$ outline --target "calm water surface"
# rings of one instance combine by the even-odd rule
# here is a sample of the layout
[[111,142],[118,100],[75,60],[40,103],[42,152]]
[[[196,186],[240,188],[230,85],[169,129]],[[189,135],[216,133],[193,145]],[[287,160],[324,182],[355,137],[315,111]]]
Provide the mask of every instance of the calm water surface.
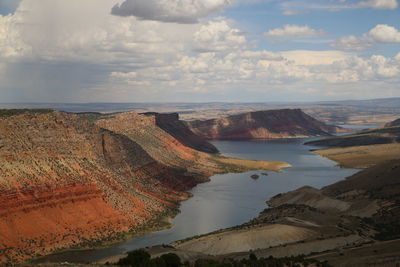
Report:
[[[129,240],[105,249],[86,252],[84,256],[86,261],[94,261],[117,254],[123,253],[131,250],[152,245],[163,244],[195,235],[202,234],[244,223],[257,215],[267,207],[265,201],[277,194],[298,188],[305,185],[309,185],[319,188],[331,184],[357,172],[355,169],[344,169],[337,167],[335,162],[309,152],[310,149],[317,148],[303,145],[301,144],[312,139],[286,139],[282,140],[242,141],[216,141],[212,142],[225,156],[257,160],[284,161],[290,163],[293,167],[280,172],[267,171],[268,176],[260,175],[263,171],[254,171],[238,174],[214,175],[208,183],[200,184],[191,190],[194,196],[181,204],[181,213],[172,220],[174,227]],[[256,180],[249,177],[253,174],[259,174],[260,178]]]
[[341,125],[337,125],[344,128],[356,130],[362,130],[371,128],[375,128],[383,126],[384,125],[378,124],[357,124],[359,125],[351,124],[343,124]]

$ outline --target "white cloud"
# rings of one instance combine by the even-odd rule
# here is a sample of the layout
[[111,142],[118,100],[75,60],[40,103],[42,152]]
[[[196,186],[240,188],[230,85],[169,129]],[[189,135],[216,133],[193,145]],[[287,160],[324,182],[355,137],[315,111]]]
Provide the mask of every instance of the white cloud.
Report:
[[231,4],[231,0],[125,0],[123,3],[115,5],[112,9],[111,13],[118,16],[134,16],[142,20],[150,20],[166,22],[187,23],[196,23],[199,19],[220,11],[225,7]]
[[0,57],[8,58],[23,55],[29,53],[31,49],[22,40],[21,32],[19,31],[22,18],[19,16],[13,15],[1,16],[0,14]]
[[342,50],[353,51],[360,51],[372,48],[374,44],[381,43],[400,43],[400,31],[394,27],[384,24],[378,24],[368,32],[359,37],[353,36],[353,35],[341,37],[331,44],[332,47]]
[[286,10],[281,13],[284,15],[289,16],[301,14],[301,12],[292,10]]
[[265,36],[274,37],[285,37],[314,36],[319,36],[324,35],[327,33],[323,30],[318,30],[308,27],[310,26],[304,25],[305,26],[298,25],[294,25],[286,24],[282,28],[278,28],[272,29],[264,33]]
[[344,60],[348,58],[348,54],[338,51],[317,51],[297,50],[290,51],[286,51],[281,53],[285,58],[299,65],[328,65],[332,64],[337,61]]
[[[291,96],[316,92],[309,88],[336,88],[332,92],[338,95],[346,94],[348,87],[340,84],[357,83],[356,88],[370,88],[371,96],[374,88],[385,86],[386,90],[395,90],[400,82],[400,54],[393,58],[378,56],[363,58],[339,51],[314,51],[300,50],[280,52],[254,49],[254,45],[233,21],[222,17],[202,20],[192,24],[168,23],[138,19],[134,16],[124,17],[111,15],[110,10],[117,0],[39,0],[23,0],[14,14],[0,17],[0,93],[3,101],[82,101],[177,101],[199,99],[207,101],[219,96],[219,100],[227,100],[227,96],[240,100],[241,96],[258,96],[264,99],[272,95],[283,94],[289,90]],[[393,41],[397,38],[393,31],[376,27],[368,33],[369,43],[374,37],[374,42]],[[307,28],[299,31],[292,31],[291,35],[319,32],[306,26],[297,26]]]
[[246,45],[246,39],[243,33],[239,29],[235,29],[231,27],[230,22],[223,18],[218,19],[210,21],[201,26],[199,30],[194,33],[194,46],[195,50],[202,51],[226,51],[234,49],[244,48]]
[[384,24],[378,24],[372,29],[368,32],[367,36],[371,39],[376,42],[385,43],[400,43],[400,31],[394,27]]
[[279,5],[283,12],[284,15],[286,13],[291,16],[291,12],[294,11],[297,13],[306,13],[311,10],[325,10],[333,12],[344,10],[362,8],[368,8],[392,10],[397,8],[398,4],[397,0],[369,0],[353,1],[331,0],[327,1],[315,0],[287,0],[283,1],[278,1]]
[[338,39],[334,42],[331,46],[340,50],[351,51],[360,51],[365,50],[372,47],[373,45],[372,43],[367,40],[351,35],[347,36],[345,36]]
[[396,9],[398,6],[397,0],[370,0],[366,1],[362,1],[357,4],[357,6],[362,7],[370,7],[378,9]]

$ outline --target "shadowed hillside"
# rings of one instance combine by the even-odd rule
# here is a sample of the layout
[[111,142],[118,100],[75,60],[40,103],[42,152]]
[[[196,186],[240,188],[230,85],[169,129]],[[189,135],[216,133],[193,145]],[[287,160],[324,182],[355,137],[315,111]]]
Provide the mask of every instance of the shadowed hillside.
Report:
[[400,119],[396,119],[396,120],[390,122],[386,124],[385,123],[385,127],[391,127],[400,126]]
[[282,138],[299,137],[322,136],[329,136],[331,133],[343,130],[339,127],[327,125],[317,120],[306,114],[299,109],[283,109],[281,110],[272,110],[251,112],[222,118],[201,121],[199,120],[186,122],[189,128],[196,134],[208,139],[246,139],[269,138]]
[[395,126],[393,127],[388,127],[370,130],[363,131],[353,134],[348,135],[331,137],[324,139],[313,141],[305,143],[307,145],[321,146],[336,147],[340,147],[361,146],[368,145],[383,144],[400,143],[400,127]]

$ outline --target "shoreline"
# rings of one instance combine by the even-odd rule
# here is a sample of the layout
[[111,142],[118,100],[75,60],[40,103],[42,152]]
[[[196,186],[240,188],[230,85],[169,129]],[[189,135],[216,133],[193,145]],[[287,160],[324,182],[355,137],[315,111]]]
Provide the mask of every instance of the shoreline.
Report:
[[[120,233],[121,237],[111,240],[107,240],[93,247],[75,247],[62,249],[49,254],[30,259],[24,263],[26,264],[32,263],[37,264],[49,262],[53,263],[60,262],[82,263],[86,263],[89,261],[82,259],[85,258],[84,254],[109,248],[126,241],[132,239],[164,230],[174,227],[172,220],[181,212],[180,207],[180,203],[187,200],[193,196],[191,194],[189,197],[178,202],[178,207],[173,209],[165,215],[162,215],[145,224],[151,226],[144,226],[140,228],[135,232]],[[221,173],[216,173],[209,176],[205,182],[209,182],[211,177],[217,174],[242,173],[259,170],[281,172],[285,168],[289,168],[293,166],[285,162],[257,160],[251,160],[227,157],[220,155],[218,156],[214,156],[213,160],[217,161],[221,166],[225,166],[225,172]],[[126,254],[118,254],[90,262],[92,263],[105,262],[110,258]],[[79,256],[83,256],[81,260],[76,260],[77,254],[82,254]],[[204,182],[200,182],[193,187]],[[231,161],[233,162],[227,162],[224,160]]]
[[[109,241],[103,241],[100,245],[88,248],[86,247],[68,248],[35,258],[30,259],[23,264],[34,263],[32,264],[50,263],[65,262],[76,263],[80,264],[89,262],[86,260],[73,260],[76,256],[76,254],[81,254],[81,256],[86,257],[83,255],[87,252],[91,252],[98,251],[104,249],[110,248],[115,245],[122,243],[128,240],[140,237],[145,235],[164,230],[172,228],[174,226],[171,222],[173,218],[177,216],[181,212],[177,208],[175,213],[167,215],[163,215],[153,220],[158,222],[158,225],[147,227],[136,232],[131,232],[121,233],[122,237]],[[56,259],[60,256],[60,259],[55,261],[51,261],[51,259]],[[98,260],[103,262],[103,259]],[[123,254],[117,254],[120,255],[125,255]],[[93,261],[94,263],[98,261]]]

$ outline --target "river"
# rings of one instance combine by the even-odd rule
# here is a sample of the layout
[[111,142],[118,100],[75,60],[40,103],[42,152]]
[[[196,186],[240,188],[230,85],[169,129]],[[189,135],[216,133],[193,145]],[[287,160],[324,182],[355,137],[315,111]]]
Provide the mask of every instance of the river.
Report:
[[[212,176],[210,182],[200,184],[191,190],[193,197],[181,203],[180,212],[172,221],[172,228],[137,237],[104,249],[62,253],[57,255],[57,260],[64,260],[80,262],[94,261],[139,248],[160,244],[166,244],[176,240],[241,224],[255,217],[268,206],[264,202],[276,194],[289,191],[307,185],[319,188],[331,184],[355,173],[357,169],[346,169],[338,167],[335,162],[308,151],[317,147],[304,146],[303,143],[313,139],[307,138],[305,139],[286,139],[243,141],[216,141],[212,142],[220,151],[225,156],[259,160],[284,161],[290,163],[293,167],[285,169],[281,172],[263,171],[254,171],[237,174],[232,173]],[[257,179],[251,178],[252,173],[261,176]],[[265,172],[269,175],[261,175]]]

